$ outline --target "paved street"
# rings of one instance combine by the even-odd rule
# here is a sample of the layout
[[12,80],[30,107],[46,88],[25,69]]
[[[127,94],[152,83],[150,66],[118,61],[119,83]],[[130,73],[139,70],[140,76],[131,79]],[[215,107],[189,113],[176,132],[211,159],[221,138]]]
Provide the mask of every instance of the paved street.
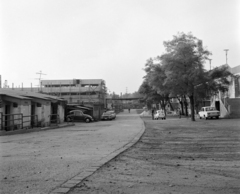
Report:
[[133,109],[131,113],[125,112],[118,114],[116,120],[112,121],[103,121],[91,123],[76,123],[75,126],[44,131],[0,137],[1,163],[0,162],[1,186],[0,193],[19,193],[59,193],[63,193],[86,177],[93,173],[99,167],[135,143],[144,131],[144,126],[142,121]]

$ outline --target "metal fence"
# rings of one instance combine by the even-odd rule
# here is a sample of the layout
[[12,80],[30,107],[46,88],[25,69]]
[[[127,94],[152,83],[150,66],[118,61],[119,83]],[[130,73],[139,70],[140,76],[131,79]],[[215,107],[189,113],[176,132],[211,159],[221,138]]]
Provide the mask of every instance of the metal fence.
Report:
[[60,119],[59,114],[51,114],[49,115],[50,119],[50,125],[53,124],[59,125],[58,124],[60,123]]
[[[38,116],[36,115],[31,115],[23,116],[23,114],[22,113],[12,114],[4,114],[0,113],[0,130],[11,131],[26,128],[30,128],[37,127],[38,123]],[[25,123],[30,123],[26,125]]]
[[[12,114],[6,114],[0,113],[0,130],[11,131],[21,129],[25,129],[37,127],[42,127],[42,123],[38,121],[38,116],[36,115],[25,115],[24,117],[22,113]],[[59,114],[51,114],[47,117],[49,117],[50,122],[44,124],[50,125],[54,124],[56,125],[60,124],[61,120],[60,119]]]

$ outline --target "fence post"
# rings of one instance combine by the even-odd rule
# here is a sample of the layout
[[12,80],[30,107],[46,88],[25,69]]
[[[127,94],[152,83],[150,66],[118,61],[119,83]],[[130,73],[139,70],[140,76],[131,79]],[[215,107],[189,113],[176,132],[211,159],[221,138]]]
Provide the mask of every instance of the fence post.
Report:
[[34,115],[36,116],[36,125],[38,128],[38,115]]
[[13,132],[15,129],[15,124],[14,119],[14,115],[12,115],[13,125]]
[[3,130],[3,115],[4,114],[0,113],[1,117],[1,126],[0,124],[1,128],[0,130]]
[[23,128],[23,113],[21,113],[21,120],[22,130]]

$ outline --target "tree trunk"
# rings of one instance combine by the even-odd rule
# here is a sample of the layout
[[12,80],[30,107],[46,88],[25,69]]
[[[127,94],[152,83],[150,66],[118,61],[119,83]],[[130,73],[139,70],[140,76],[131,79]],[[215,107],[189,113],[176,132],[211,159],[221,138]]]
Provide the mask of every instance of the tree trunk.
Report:
[[164,111],[165,115],[166,118],[166,104],[164,100],[160,100],[161,107]]
[[181,114],[184,115],[185,115],[184,112],[184,108],[182,100],[180,101],[181,109]]
[[180,104],[181,108],[181,114],[184,115],[186,114],[184,114],[183,101],[181,97],[181,101],[180,98],[177,97],[178,100]]
[[187,118],[189,116],[188,113],[188,106],[187,102],[184,102],[184,105]]
[[171,100],[168,100],[169,106],[170,104],[171,111],[175,110],[174,109],[170,101]]
[[188,118],[188,105],[185,94],[184,97],[184,103],[186,115]]
[[190,97],[189,95],[191,107],[191,120],[194,121],[195,121],[195,117],[194,104],[194,96],[193,93]]

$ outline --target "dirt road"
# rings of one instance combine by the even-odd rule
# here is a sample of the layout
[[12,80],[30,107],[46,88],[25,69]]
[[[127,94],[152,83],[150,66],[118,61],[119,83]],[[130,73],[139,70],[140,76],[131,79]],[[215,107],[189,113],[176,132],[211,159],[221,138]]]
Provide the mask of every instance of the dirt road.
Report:
[[240,119],[224,120],[198,120],[194,123],[186,118],[182,119],[152,120],[149,118],[143,118],[146,126],[146,131],[138,143],[105,165],[94,174],[79,184],[68,193],[73,194],[122,193],[137,194],[141,193],[152,194],[212,194],[240,194]]
[[[118,115],[115,121],[104,121],[89,123],[76,123],[76,125],[71,127],[55,129],[51,130],[0,137],[0,193],[3,194],[43,194],[61,191],[65,192],[70,188],[81,181],[81,179],[95,171],[98,165],[100,166],[125,149],[125,146],[135,138],[137,134],[142,133],[144,128],[143,123],[137,114],[125,112]],[[138,137],[136,141],[140,138]]]

